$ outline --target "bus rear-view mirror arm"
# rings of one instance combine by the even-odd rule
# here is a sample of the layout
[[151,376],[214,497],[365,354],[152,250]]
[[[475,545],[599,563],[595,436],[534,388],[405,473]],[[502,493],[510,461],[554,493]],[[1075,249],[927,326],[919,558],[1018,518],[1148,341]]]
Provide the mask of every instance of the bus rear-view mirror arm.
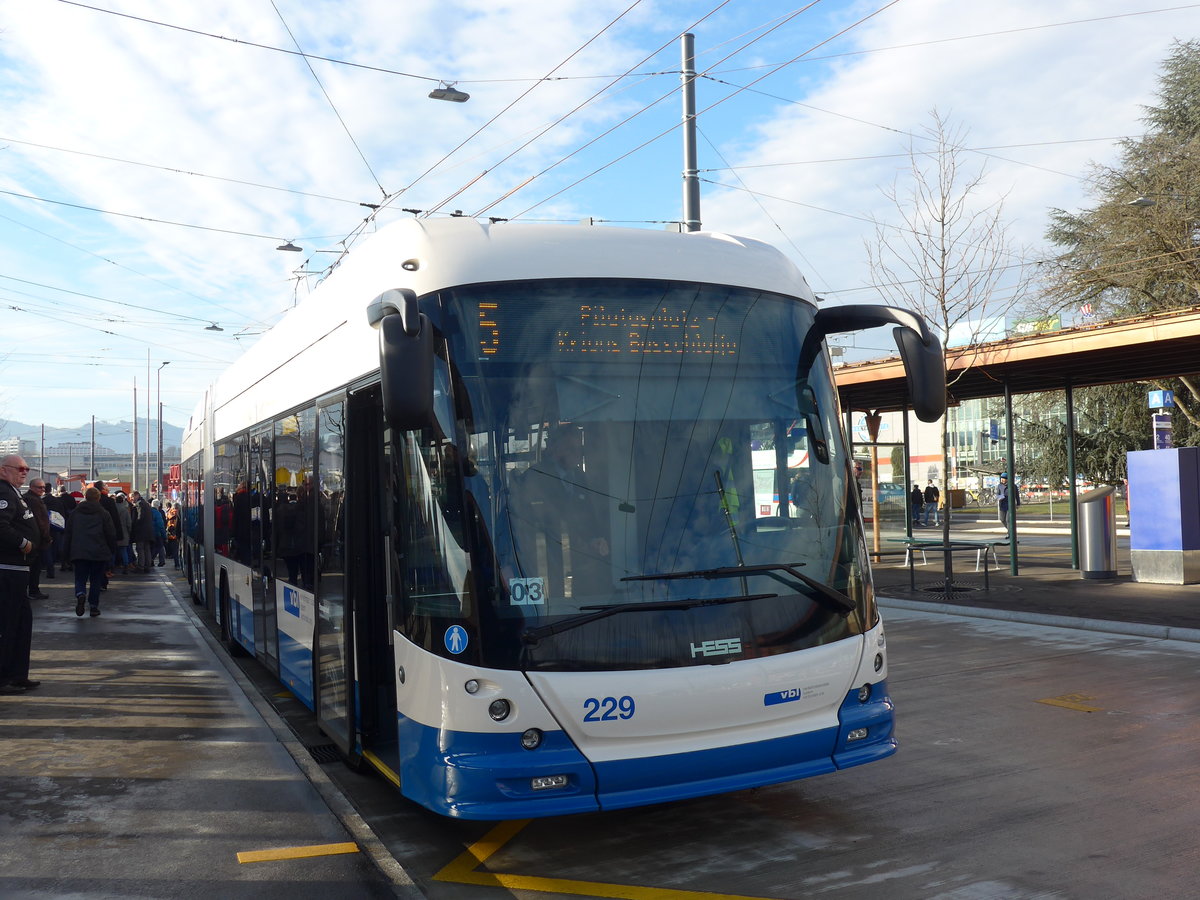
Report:
[[386,291],[368,305],[367,314],[370,324],[379,330],[379,352],[383,410],[389,426],[395,430],[407,430],[419,428],[431,420],[433,399],[433,350],[432,327],[427,317],[420,313],[415,293],[406,289]]
[[946,413],[946,382],[944,357],[940,339],[930,330],[923,316],[908,310],[882,305],[849,305],[820,309],[816,315],[814,331],[823,336],[894,324],[893,333],[905,370],[909,394],[918,420],[934,423]]

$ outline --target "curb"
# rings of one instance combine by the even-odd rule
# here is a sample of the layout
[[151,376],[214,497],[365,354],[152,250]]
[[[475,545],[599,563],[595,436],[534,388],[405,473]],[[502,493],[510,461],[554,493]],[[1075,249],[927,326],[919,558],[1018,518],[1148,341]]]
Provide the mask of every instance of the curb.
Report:
[[304,776],[313,786],[328,808],[390,884],[395,895],[406,900],[423,900],[426,896],[333,781],[325,773],[275,710],[242,671],[200,619],[188,599],[184,597],[169,574],[159,573],[162,590],[187,617],[200,638],[230,675],[280,744],[285,748]]
[[1172,640],[1200,643],[1200,629],[1107,620],[1093,619],[1009,610],[949,605],[879,596],[877,600],[879,606],[884,609],[891,608],[947,615],[1068,628],[1105,633],[1117,634],[1163,640]]

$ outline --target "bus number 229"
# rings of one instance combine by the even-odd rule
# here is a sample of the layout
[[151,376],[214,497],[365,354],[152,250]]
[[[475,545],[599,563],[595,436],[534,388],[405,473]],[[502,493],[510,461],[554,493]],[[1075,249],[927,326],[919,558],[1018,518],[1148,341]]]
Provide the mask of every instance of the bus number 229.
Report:
[[615,721],[619,719],[629,720],[635,715],[635,700],[629,695],[620,698],[606,697],[602,699],[588,698],[583,701],[585,713],[583,722]]

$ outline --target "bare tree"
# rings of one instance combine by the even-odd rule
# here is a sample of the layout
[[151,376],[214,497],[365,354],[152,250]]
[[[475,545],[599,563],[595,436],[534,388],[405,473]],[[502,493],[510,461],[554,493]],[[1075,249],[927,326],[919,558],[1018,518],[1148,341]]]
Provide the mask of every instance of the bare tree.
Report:
[[[1018,304],[1025,289],[1024,267],[1009,238],[1003,216],[1004,198],[985,198],[986,160],[969,166],[962,131],[934,109],[922,141],[909,143],[907,173],[883,191],[899,216],[899,225],[876,220],[875,237],[866,247],[877,289],[885,301],[920,311],[945,346],[973,347],[990,337],[996,320]],[[948,477],[950,471],[948,418],[941,423],[944,493],[943,542],[948,544],[951,514]],[[945,551],[946,592],[953,590],[952,553]],[[956,376],[948,372],[948,390],[952,396],[954,381],[964,373],[961,369]]]

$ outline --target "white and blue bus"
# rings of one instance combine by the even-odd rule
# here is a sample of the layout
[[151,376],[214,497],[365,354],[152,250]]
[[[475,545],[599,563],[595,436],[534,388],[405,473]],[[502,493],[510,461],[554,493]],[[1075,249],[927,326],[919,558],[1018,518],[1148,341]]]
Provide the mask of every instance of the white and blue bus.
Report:
[[[881,759],[896,751],[884,632],[874,598],[853,474],[824,335],[891,323],[908,367],[913,408],[928,421],[944,410],[945,385],[940,344],[915,314],[878,305],[822,309],[792,263],[765,244],[720,234],[448,220],[407,220],[385,227],[352,251],[315,290],[208,390],[184,437],[185,559],[194,598],[213,616],[232,652],[252,654],[315,713],[321,728],[352,764],[372,764],[412,800],[446,816],[494,820],[616,809],[789,781]],[[765,509],[753,500],[765,466],[775,502]]]

